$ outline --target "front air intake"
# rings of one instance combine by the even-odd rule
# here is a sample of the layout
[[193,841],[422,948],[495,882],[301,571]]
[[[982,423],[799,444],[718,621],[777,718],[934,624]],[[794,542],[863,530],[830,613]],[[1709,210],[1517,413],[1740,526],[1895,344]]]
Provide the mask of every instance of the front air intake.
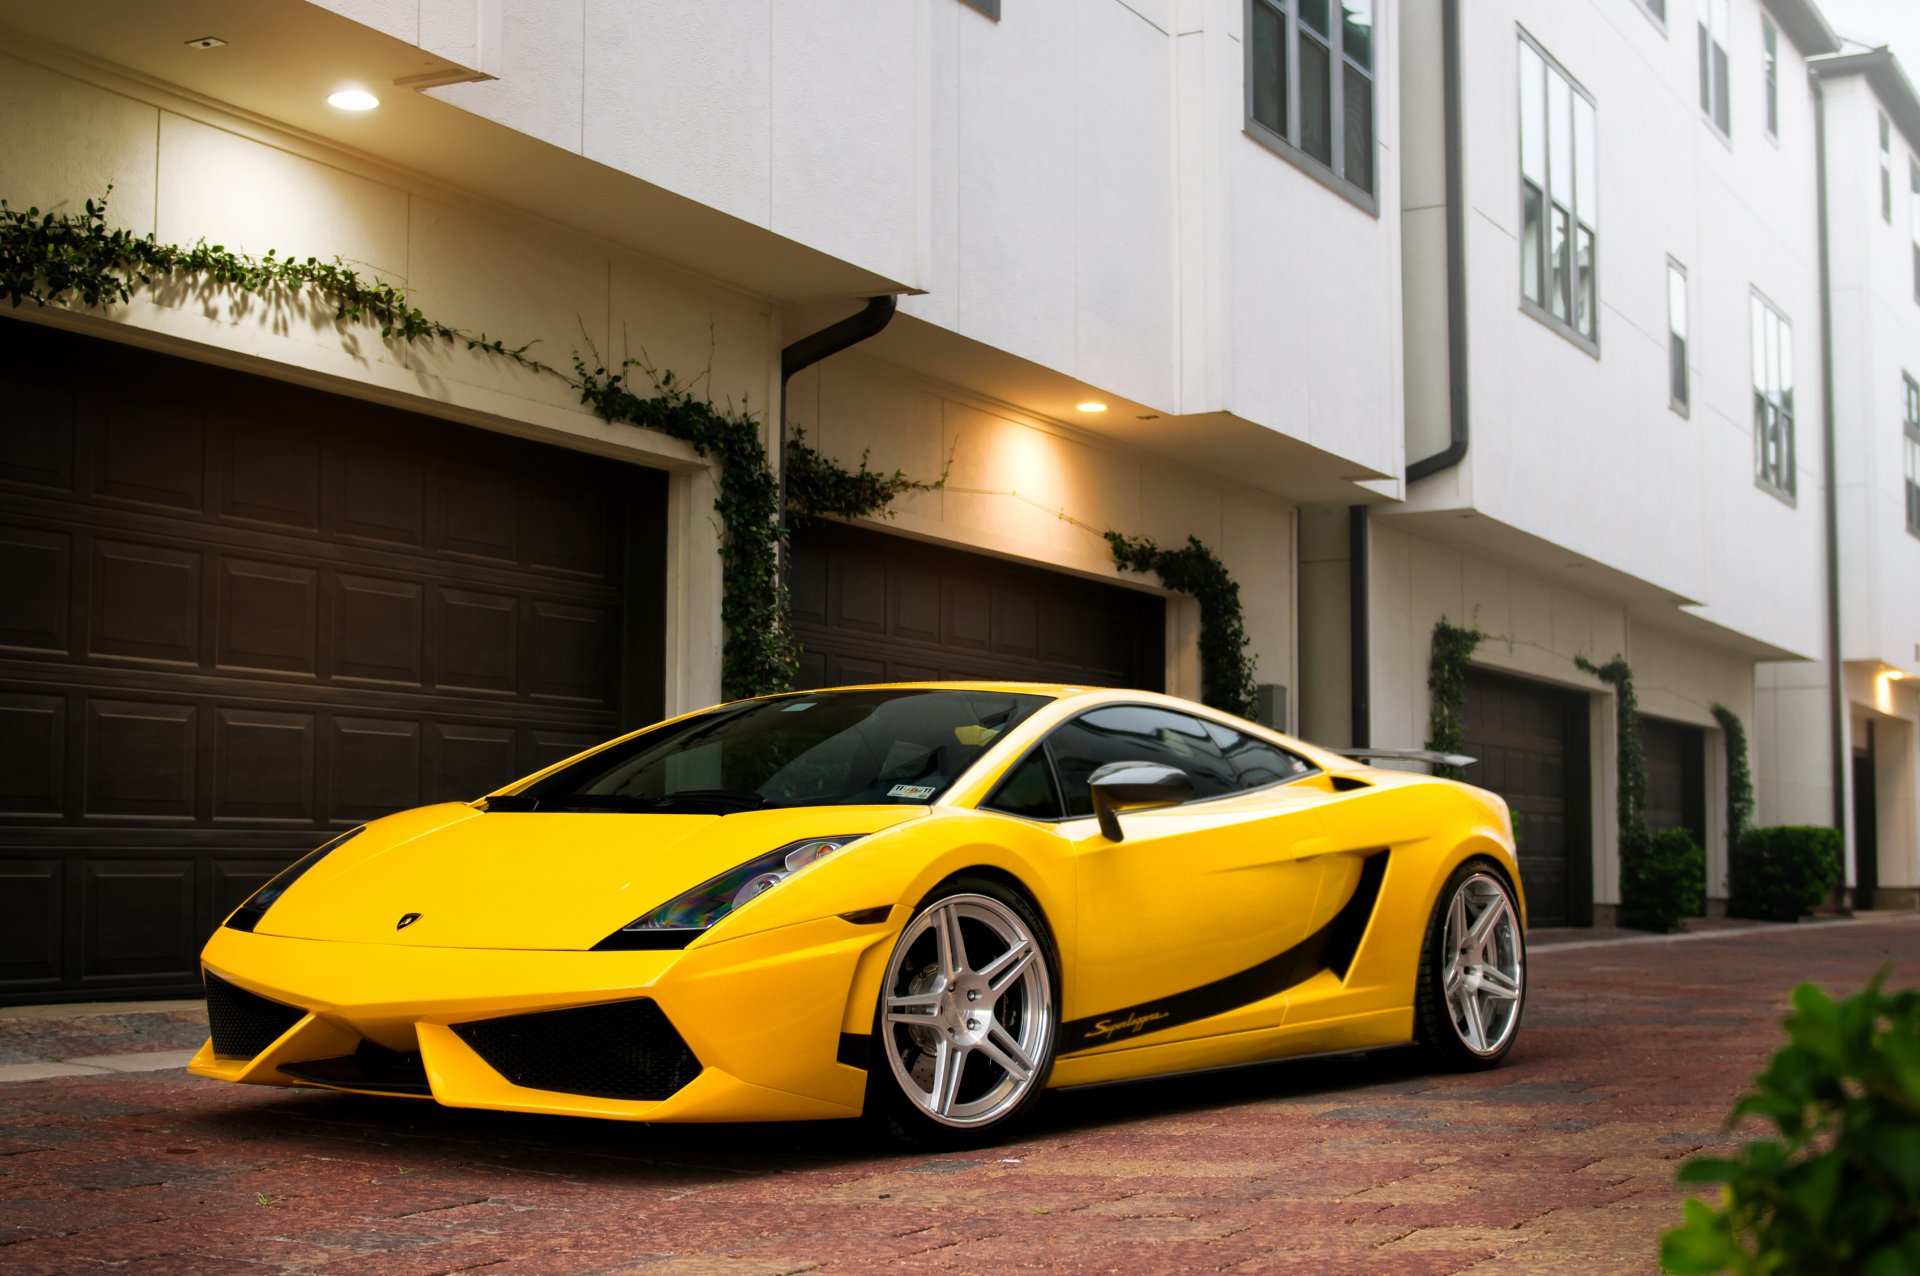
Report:
[[305,1012],[247,991],[208,972],[204,973],[209,1026],[215,1055],[221,1059],[239,1060],[252,1059],[266,1049],[304,1016]]
[[609,1099],[655,1101],[669,1098],[699,1074],[701,1065],[655,1002],[643,999],[554,1011],[539,1012],[452,1025],[454,1032],[504,1078],[518,1086]]

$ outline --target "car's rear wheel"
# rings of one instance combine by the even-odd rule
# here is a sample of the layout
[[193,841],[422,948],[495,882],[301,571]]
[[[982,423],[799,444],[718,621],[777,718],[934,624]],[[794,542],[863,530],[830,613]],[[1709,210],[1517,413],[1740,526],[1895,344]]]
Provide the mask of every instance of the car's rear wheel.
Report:
[[1517,1035],[1525,1003],[1526,969],[1524,933],[1514,895],[1503,874],[1489,861],[1475,858],[1456,868],[1439,895],[1425,935],[1415,1007],[1417,1040],[1433,1064],[1452,1069],[1466,1070],[1493,1067],[1509,1052]]
[[887,967],[875,1021],[875,1049],[868,1080],[868,1112],[900,1139],[933,1146],[975,1146],[996,1140],[1031,1109],[1045,1085],[1054,1054],[1058,1023],[1057,966],[1050,936],[1033,906],[1017,893],[990,879],[959,877],[941,885],[927,897],[899,937]]

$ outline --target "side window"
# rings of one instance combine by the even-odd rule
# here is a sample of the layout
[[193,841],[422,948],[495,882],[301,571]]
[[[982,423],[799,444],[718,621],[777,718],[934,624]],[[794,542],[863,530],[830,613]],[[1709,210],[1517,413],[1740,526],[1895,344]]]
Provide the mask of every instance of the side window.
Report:
[[1203,724],[1233,771],[1238,790],[1257,789],[1307,774],[1315,769],[1303,759],[1280,747],[1247,735],[1237,730],[1209,720],[1203,720]]
[[987,809],[1025,818],[1043,820],[1058,818],[1062,814],[1052,772],[1044,748],[1036,748],[1007,774],[982,806]]
[[1118,761],[1147,761],[1180,767],[1193,779],[1196,801],[1236,792],[1242,785],[1201,721],[1191,716],[1148,706],[1118,705],[1093,710],[1056,729],[1048,739],[1068,816],[1087,816],[1093,811],[1088,779],[1099,766]]

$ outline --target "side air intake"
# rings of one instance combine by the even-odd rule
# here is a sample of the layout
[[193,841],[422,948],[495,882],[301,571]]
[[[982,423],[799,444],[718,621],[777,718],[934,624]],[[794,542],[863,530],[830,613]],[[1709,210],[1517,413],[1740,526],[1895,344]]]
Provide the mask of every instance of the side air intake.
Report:
[[664,1100],[698,1076],[702,1065],[655,1002],[642,999],[561,1010],[532,1013],[452,1025],[454,1033],[511,1083],[530,1088],[621,1100]]
[[266,1049],[304,1016],[305,1012],[247,991],[208,972],[203,971],[210,1032],[216,1057],[233,1060],[252,1059]]

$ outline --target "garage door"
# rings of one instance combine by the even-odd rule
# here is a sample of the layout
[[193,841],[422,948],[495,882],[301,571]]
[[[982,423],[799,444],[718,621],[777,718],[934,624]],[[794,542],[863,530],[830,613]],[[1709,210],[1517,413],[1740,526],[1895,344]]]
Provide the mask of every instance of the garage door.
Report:
[[1468,781],[1498,793],[1510,804],[1519,841],[1519,861],[1532,925],[1591,924],[1591,853],[1587,750],[1587,698],[1538,683],[1471,670],[1466,685],[1465,752],[1480,760],[1465,773]]
[[197,987],[195,952],[216,921],[281,866],[334,833],[400,807],[472,796],[659,712],[664,524],[659,476],[627,466],[10,321],[0,331],[0,873],[0,1001],[184,992]]
[[802,646],[801,686],[810,687],[893,681],[977,678],[1062,682],[1156,690],[1164,688],[1164,601],[1153,595],[844,526],[816,524],[795,537],[791,577],[796,632]]
[[1699,846],[1706,846],[1705,732],[1700,728],[1656,718],[1640,718],[1647,775],[1645,819],[1654,832],[1672,828],[1687,829]]

